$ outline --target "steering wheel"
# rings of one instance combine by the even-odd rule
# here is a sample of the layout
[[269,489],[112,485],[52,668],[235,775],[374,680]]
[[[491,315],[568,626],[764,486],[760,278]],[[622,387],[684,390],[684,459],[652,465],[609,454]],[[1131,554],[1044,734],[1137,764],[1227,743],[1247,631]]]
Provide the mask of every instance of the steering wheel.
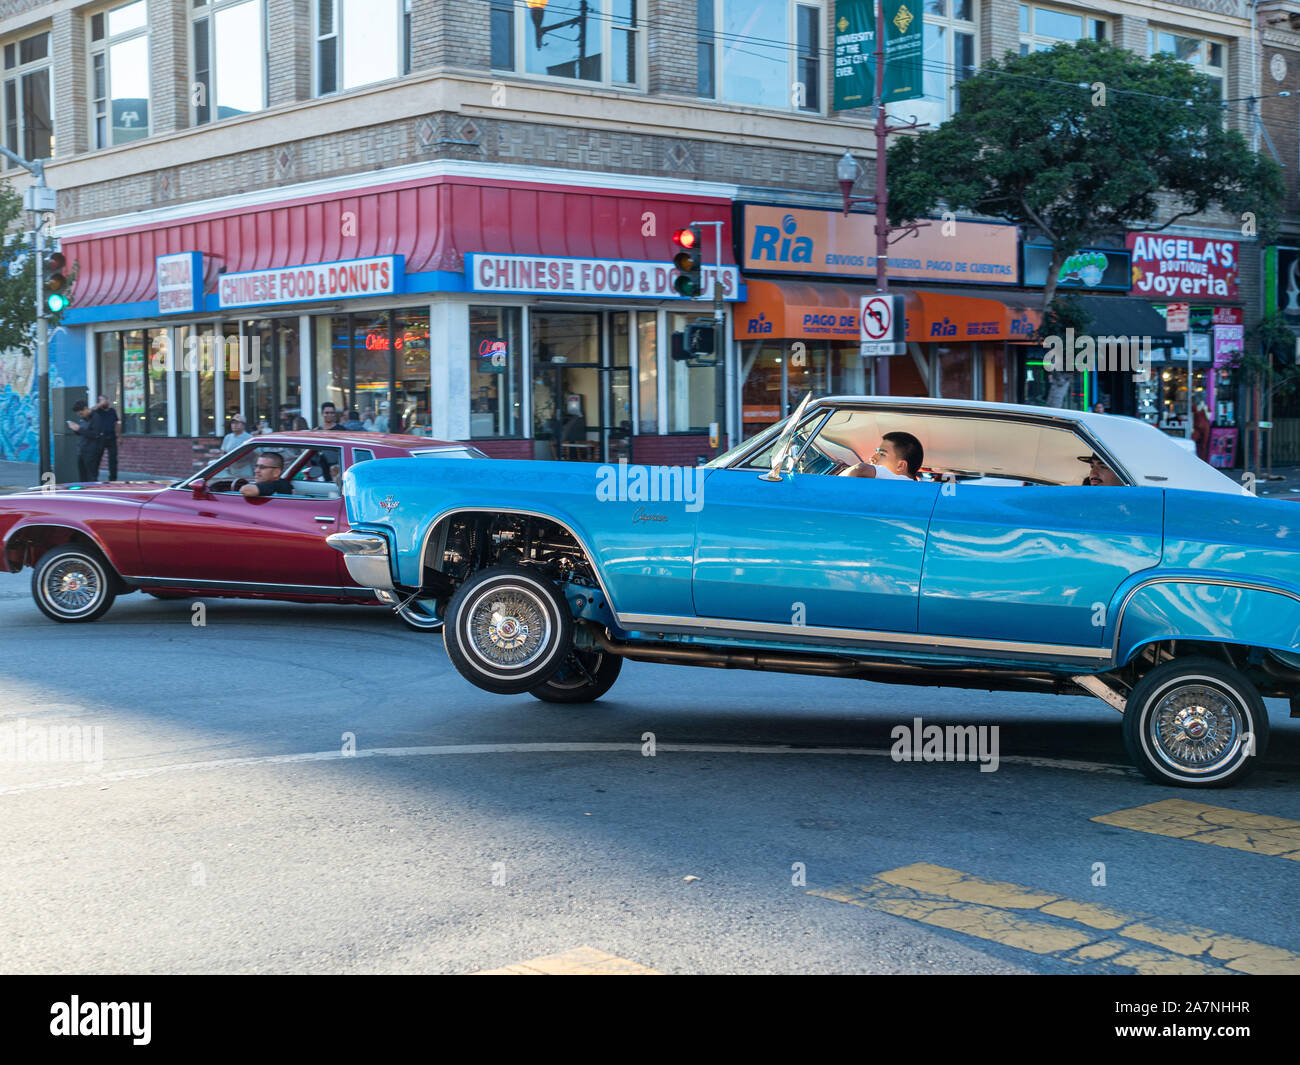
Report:
[[237,491],[244,485],[251,483],[248,478],[240,477],[232,480],[229,491]]

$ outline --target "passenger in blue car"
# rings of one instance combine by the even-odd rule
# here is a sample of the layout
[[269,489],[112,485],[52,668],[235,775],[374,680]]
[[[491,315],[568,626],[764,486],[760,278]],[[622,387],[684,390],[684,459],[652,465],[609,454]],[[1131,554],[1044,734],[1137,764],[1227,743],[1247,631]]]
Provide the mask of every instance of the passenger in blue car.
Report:
[[899,480],[919,480],[918,474],[924,460],[924,452],[921,442],[908,432],[891,432],[885,434],[869,462],[859,463],[841,471],[840,476],[849,476]]
[[1089,474],[1082,480],[1082,485],[1101,486],[1124,486],[1124,483],[1104,461],[1096,453],[1084,456],[1078,456],[1079,462],[1089,463]]

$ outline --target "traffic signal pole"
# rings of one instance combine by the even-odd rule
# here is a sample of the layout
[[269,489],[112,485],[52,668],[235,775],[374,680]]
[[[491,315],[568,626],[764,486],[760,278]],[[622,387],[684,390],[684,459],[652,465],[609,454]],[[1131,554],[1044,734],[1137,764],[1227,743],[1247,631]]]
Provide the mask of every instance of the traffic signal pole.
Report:
[[722,221],[693,221],[690,226],[699,227],[712,226],[715,236],[715,274],[713,280],[713,307],[715,335],[716,378],[715,385],[715,419],[718,430],[714,455],[721,455],[726,449],[727,384],[726,379],[727,353],[724,303],[722,293]]
[[0,154],[30,172],[35,180],[24,193],[25,208],[32,213],[35,288],[38,425],[38,465],[42,484],[47,480],[46,475],[52,472],[48,329],[44,297],[44,235],[45,215],[54,209],[54,192],[45,184],[44,160],[28,161],[0,144]]

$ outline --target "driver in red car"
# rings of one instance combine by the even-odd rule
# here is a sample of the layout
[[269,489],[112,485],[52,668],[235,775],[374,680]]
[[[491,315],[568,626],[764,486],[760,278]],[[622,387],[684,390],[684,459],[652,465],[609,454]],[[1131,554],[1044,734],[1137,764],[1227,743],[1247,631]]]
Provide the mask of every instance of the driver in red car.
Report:
[[238,490],[241,494],[250,498],[266,496],[278,493],[283,494],[290,494],[294,491],[292,483],[281,476],[283,471],[283,457],[275,452],[264,452],[258,455],[254,470],[254,481],[243,484]]

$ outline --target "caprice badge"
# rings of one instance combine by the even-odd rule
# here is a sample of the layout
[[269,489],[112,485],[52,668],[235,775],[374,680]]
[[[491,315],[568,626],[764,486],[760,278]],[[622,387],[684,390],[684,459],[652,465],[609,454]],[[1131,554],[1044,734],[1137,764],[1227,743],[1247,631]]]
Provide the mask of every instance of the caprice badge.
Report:
[[384,500],[380,501],[379,505],[386,510],[390,512],[399,505],[398,501],[390,493]]

